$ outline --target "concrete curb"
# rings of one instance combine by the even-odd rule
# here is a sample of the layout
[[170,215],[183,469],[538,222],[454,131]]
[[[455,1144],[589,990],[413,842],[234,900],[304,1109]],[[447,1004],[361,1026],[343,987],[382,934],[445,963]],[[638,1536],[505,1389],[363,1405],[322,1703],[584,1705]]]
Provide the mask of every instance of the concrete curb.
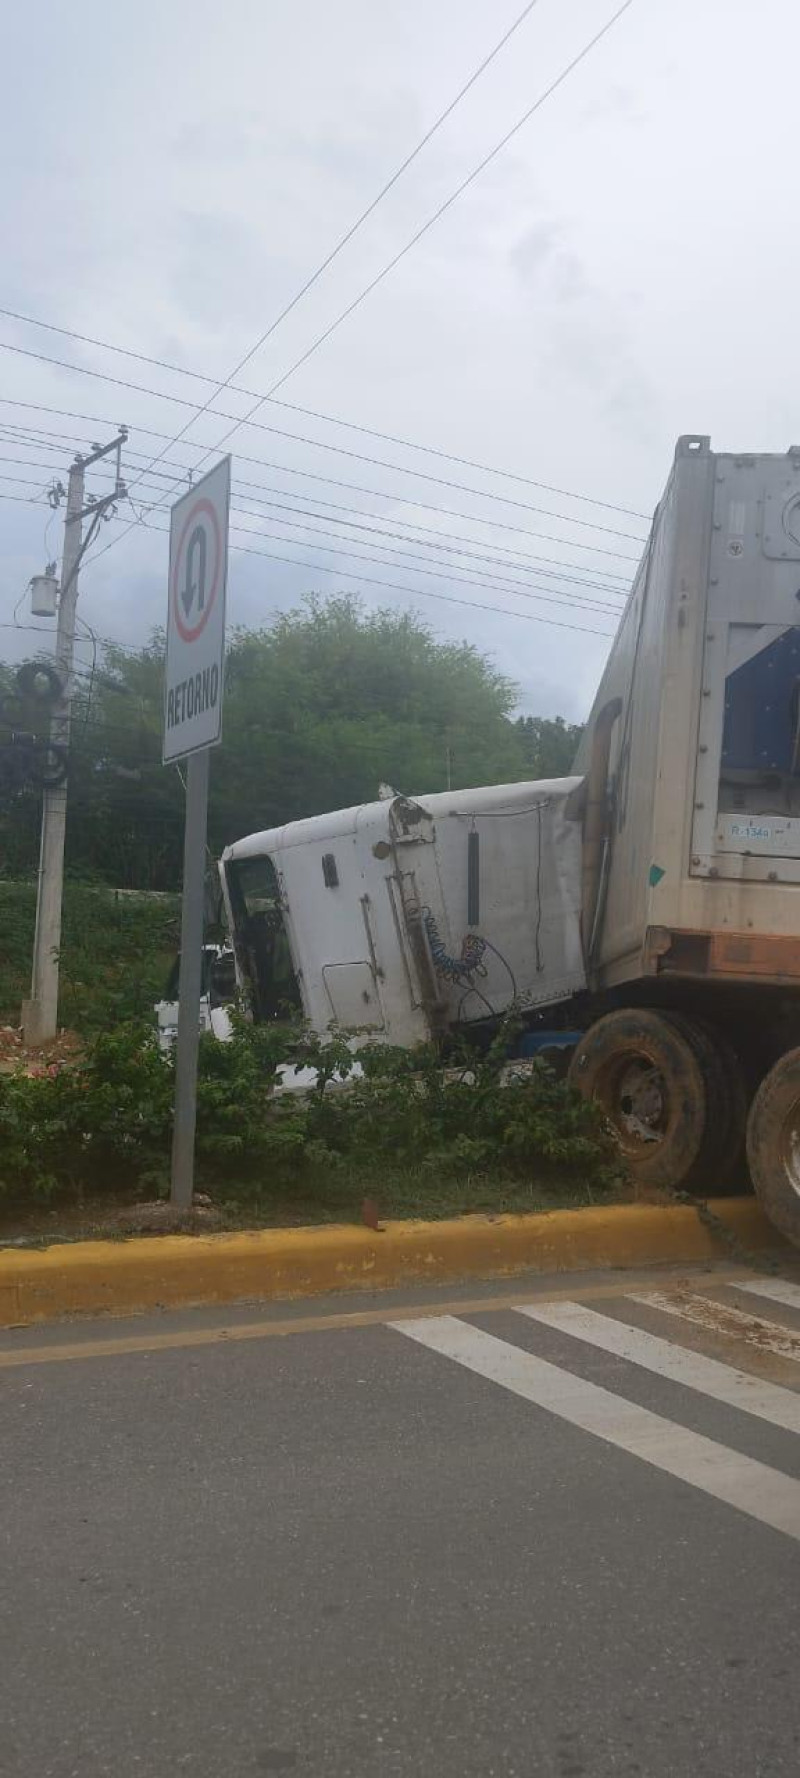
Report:
[[[44,1250],[0,1250],[0,1327],[21,1326],[78,1314],[123,1315],[154,1308],[224,1304],[246,1299],[276,1299],[449,1280],[505,1276],[531,1269],[542,1273],[657,1263],[687,1263],[731,1257],[729,1245],[688,1206],[618,1205],[529,1215],[471,1216],[440,1222],[396,1221],[376,1232],[361,1226],[337,1225],[202,1236],[141,1237],[122,1242],[99,1241],[54,1246]],[[741,1246],[754,1252],[778,1248],[781,1243],[754,1198],[716,1200],[714,1210]]]

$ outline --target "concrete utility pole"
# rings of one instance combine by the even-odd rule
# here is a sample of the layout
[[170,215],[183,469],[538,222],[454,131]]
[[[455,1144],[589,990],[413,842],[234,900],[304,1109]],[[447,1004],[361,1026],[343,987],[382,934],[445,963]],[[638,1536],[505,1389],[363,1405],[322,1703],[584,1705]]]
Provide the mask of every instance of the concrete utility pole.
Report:
[[[127,434],[123,431],[111,445],[95,448],[88,457],[76,457],[69,474],[56,639],[55,663],[62,690],[51,717],[50,741],[67,750],[69,746],[73,692],[73,667],[79,567],[102,518],[125,491],[120,479],[120,453]],[[44,789],[31,995],[21,1006],[24,1042],[41,1045],[57,1035],[64,859],[68,779],[55,789]],[[85,506],[85,470],[113,451],[118,456],[115,493]],[[85,545],[83,541],[83,520],[89,514],[92,520]]]

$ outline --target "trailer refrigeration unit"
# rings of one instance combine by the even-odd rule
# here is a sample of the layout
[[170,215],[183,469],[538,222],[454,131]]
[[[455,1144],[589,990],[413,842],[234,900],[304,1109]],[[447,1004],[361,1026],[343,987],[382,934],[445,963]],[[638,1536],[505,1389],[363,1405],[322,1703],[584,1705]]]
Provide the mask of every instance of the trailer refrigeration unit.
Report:
[[800,447],[783,455],[716,454],[705,437],[683,437],[634,582],[570,779],[383,801],[249,837],[226,850],[222,874],[239,970],[258,1018],[293,1003],[314,1026],[404,1044],[487,1026],[513,1004],[532,1023],[581,1027],[569,1079],[605,1108],[633,1174],[649,1184],[715,1190],[740,1167],[745,1135],[754,1184],[775,1224],[800,1243],[800,969]]

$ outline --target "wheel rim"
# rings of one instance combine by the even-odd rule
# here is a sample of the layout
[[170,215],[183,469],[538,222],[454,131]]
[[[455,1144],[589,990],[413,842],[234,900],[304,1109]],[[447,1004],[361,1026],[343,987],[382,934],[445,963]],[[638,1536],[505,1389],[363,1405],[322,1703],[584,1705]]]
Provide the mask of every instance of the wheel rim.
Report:
[[[594,1097],[600,1103],[622,1149],[631,1158],[643,1157],[666,1138],[672,1121],[670,1097],[663,1072],[645,1052],[627,1052],[609,1062],[597,1077]],[[798,1178],[800,1182],[800,1119],[798,1125]]]
[[780,1156],[783,1175],[795,1196],[800,1200],[800,1099],[795,1099],[783,1122],[780,1138]]

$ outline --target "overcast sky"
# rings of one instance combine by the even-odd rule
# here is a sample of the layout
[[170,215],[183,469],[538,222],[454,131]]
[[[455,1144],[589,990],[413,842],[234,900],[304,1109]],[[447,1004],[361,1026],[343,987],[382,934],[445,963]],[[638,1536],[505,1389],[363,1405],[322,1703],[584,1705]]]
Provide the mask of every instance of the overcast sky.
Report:
[[[228,620],[256,626],[309,591],[359,591],[367,604],[412,604],[442,637],[472,640],[518,681],[522,709],[577,719],[586,714],[646,521],[573,498],[573,493],[649,514],[665,480],[678,433],[708,432],[719,449],[783,450],[800,439],[796,115],[800,14],[789,0],[636,0],[612,31],[366,302],[281,389],[281,399],[487,465],[476,471],[270,404],[234,437],[234,542],[314,566],[232,553]],[[106,0],[2,0],[5,83],[0,121],[0,305],[221,380],[274,319],[522,10],[522,0],[226,0],[164,0],[110,10]],[[0,493],[0,574],[0,623],[29,622],[25,584],[61,547],[61,518],[48,520],[47,481],[66,472],[73,450],[130,425],[129,484],[193,413],[167,396],[202,403],[213,387],[0,316],[0,340],[145,386],[150,394],[0,351]],[[241,374],[244,389],[266,391],[497,142],[614,10],[614,0],[542,0],[352,243]],[[134,644],[165,617],[165,510],[148,512],[170,485],[149,475],[132,493],[142,525],[110,524],[83,575],[79,611],[100,633]],[[221,439],[227,423],[207,412],[167,456],[183,469]],[[40,646],[34,634],[2,628],[0,657],[22,658]],[[252,402],[228,390],[216,406],[238,417]]]

